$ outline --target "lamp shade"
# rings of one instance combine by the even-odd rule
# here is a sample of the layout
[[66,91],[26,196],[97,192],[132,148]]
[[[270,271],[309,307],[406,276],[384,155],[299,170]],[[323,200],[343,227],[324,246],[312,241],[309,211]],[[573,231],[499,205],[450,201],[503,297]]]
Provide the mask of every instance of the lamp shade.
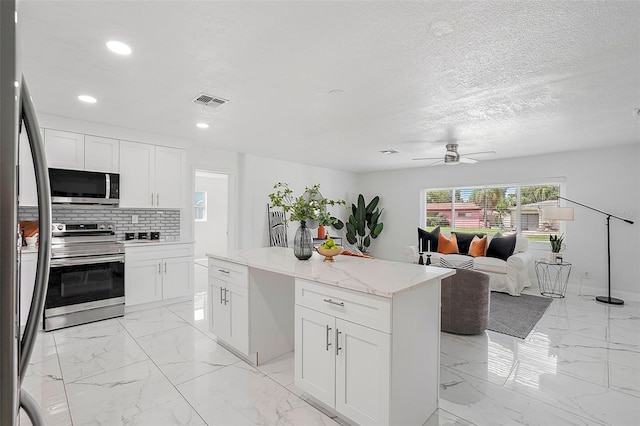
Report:
[[574,207],[560,207],[554,206],[552,207],[546,207],[542,208],[542,220],[557,220],[574,221]]

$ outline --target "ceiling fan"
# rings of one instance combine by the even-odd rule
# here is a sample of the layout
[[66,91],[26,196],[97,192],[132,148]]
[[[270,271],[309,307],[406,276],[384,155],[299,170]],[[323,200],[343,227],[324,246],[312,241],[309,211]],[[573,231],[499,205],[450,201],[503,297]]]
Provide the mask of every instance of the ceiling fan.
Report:
[[458,154],[458,143],[446,143],[446,151],[443,159],[437,158],[439,157],[433,158],[424,157],[420,158],[415,158],[412,160],[439,160],[435,162],[430,164],[430,166],[437,165],[443,163],[447,165],[455,165],[461,163],[473,164],[478,162],[478,160],[473,158],[469,158],[469,156],[481,155],[490,154],[496,154],[496,151],[489,151],[477,152],[465,154]]

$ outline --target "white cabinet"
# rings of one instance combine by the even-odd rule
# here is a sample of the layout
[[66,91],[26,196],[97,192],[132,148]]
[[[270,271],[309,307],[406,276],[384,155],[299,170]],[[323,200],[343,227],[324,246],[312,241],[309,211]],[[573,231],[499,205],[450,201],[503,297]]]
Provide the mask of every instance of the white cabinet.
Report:
[[[390,334],[359,324],[336,317],[335,315],[345,316],[351,301],[343,299],[344,291],[335,293],[320,286],[307,285],[306,290],[322,296],[330,313],[336,306],[334,315],[314,310],[300,304],[296,297],[295,320],[295,368],[296,386],[341,414],[360,424],[389,424],[390,365],[391,361],[390,344],[391,338]],[[358,299],[367,296],[356,295]],[[375,300],[374,305],[380,301]]]
[[85,135],[84,142],[84,170],[119,173],[119,140],[91,135]]
[[120,141],[115,139],[49,129],[45,129],[44,137],[46,154],[49,167],[54,168],[70,169],[119,173],[119,147]]
[[51,168],[73,169],[84,170],[85,154],[84,135],[80,134],[49,129],[45,129],[45,149],[48,165]]
[[37,252],[24,253],[24,251],[21,256],[20,283],[20,324],[23,328],[26,324],[27,318],[29,311],[34,289],[35,283],[37,260]]
[[210,317],[210,329],[218,338],[246,356],[249,356],[249,307],[248,272],[246,266],[220,261],[210,262],[209,275],[209,302],[212,315]]
[[150,302],[154,302],[193,295],[193,244],[166,244],[164,245],[125,247],[125,305],[131,306]]
[[183,208],[183,189],[186,183],[186,158],[184,150],[127,141],[120,141],[120,168],[121,188],[120,207],[142,207]]

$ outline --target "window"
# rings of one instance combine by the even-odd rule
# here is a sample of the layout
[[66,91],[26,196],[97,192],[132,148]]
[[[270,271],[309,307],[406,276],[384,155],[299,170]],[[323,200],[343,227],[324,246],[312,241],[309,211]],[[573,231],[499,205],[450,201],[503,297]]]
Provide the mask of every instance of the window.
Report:
[[195,221],[200,221],[207,222],[207,192],[195,192],[195,201],[194,205],[195,207]]
[[542,207],[554,205],[560,192],[560,184],[537,185],[489,186],[432,190],[426,191],[426,228],[432,228],[439,225],[444,232],[453,231],[483,233],[492,235],[498,232],[519,232],[531,241],[548,241],[549,235],[559,233],[559,221],[543,221],[541,215]]

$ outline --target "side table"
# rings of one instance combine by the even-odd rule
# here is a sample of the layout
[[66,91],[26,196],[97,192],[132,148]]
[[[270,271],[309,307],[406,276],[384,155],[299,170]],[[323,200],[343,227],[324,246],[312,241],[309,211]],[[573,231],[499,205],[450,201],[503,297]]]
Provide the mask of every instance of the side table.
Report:
[[553,263],[546,260],[542,259],[535,261],[535,268],[539,286],[540,292],[544,296],[556,298],[564,298],[571,270],[571,263],[567,262],[557,263]]

